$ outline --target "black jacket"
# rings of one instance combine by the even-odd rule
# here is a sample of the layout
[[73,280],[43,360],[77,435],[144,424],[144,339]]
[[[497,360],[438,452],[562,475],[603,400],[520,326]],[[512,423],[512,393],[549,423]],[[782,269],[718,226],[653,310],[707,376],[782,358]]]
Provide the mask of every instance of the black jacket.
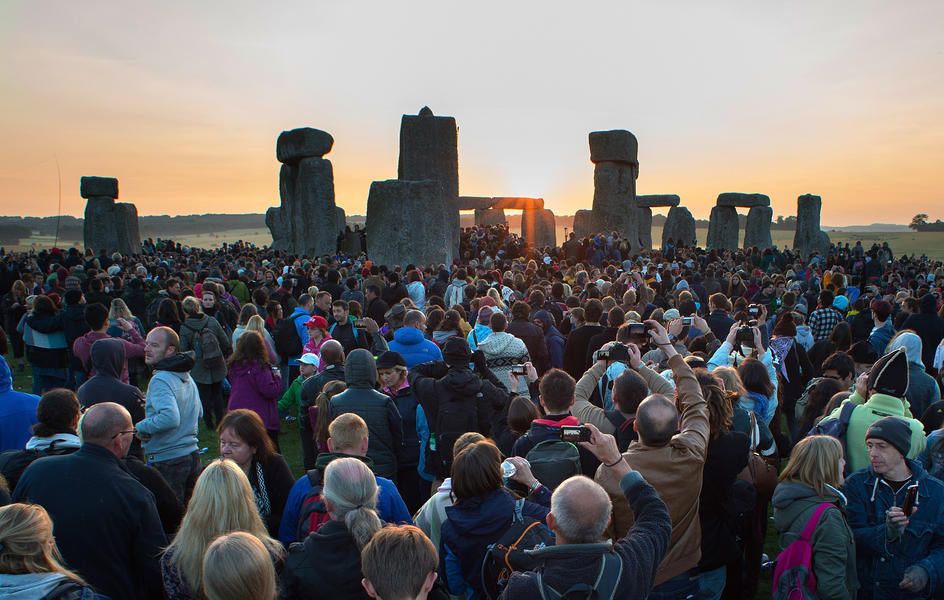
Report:
[[13,501],[40,504],[48,511],[55,528],[57,545],[66,563],[82,575],[89,584],[114,600],[161,598],[163,589],[158,557],[167,543],[153,496],[111,452],[102,447],[87,443],[76,453],[37,460],[26,469],[13,494]]
[[746,434],[733,431],[728,431],[709,441],[706,460],[703,470],[703,485],[700,495],[699,512],[702,534],[702,557],[699,565],[702,571],[711,570],[722,566],[735,559],[740,552],[736,536],[738,523],[736,514],[731,511],[731,495],[733,486],[739,472],[747,466],[750,440]]
[[[31,365],[44,368],[65,368],[68,364],[68,352],[66,348],[43,348],[35,346],[27,346],[27,356]],[[40,315],[34,314],[26,316],[26,324],[37,332],[48,334],[64,331],[62,318],[61,314],[49,315]]]
[[542,329],[530,321],[523,319],[514,319],[507,325],[506,332],[522,340],[525,344],[532,362],[539,374],[542,374],[550,368],[550,362],[548,349],[544,337],[544,333]]
[[326,384],[332,381],[345,381],[345,371],[343,363],[336,365],[329,365],[324,371],[305,380],[300,391],[300,419],[307,424],[307,408],[315,405],[315,400]]
[[935,313],[922,312],[910,315],[899,329],[911,329],[918,334],[922,342],[922,360],[927,371],[932,371],[934,356],[937,348],[944,336],[944,320]]
[[291,544],[279,584],[279,600],[310,599],[365,599],[369,598],[361,584],[362,575],[361,571],[360,552],[352,536],[343,522],[331,520],[307,537],[303,543]]
[[591,338],[600,333],[602,333],[604,328],[598,324],[590,323],[571,331],[567,338],[564,350],[564,370],[572,376],[575,380],[579,380],[590,364],[587,359],[587,350]]

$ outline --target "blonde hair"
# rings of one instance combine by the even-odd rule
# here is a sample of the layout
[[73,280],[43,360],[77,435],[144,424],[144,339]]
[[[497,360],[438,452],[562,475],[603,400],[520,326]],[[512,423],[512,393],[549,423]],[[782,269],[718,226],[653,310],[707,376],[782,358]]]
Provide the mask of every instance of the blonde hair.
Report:
[[245,331],[254,331],[258,333],[265,339],[265,322],[262,317],[257,314],[250,317],[247,322],[245,326]]
[[81,584],[85,583],[77,574],[64,567],[53,534],[53,524],[46,510],[41,505],[11,504],[0,508],[0,574],[59,573]]
[[747,393],[744,387],[739,374],[735,368],[728,366],[715,368],[711,373],[723,382],[725,391],[730,395],[739,398],[743,396]]
[[276,576],[269,548],[254,535],[240,530],[216,538],[209,544],[204,557],[201,558],[202,588],[208,600],[275,600],[277,592]]
[[[192,316],[198,316],[203,312],[200,300],[193,296],[188,296],[182,300],[182,307],[185,314]],[[204,292],[210,292],[210,289],[205,289]]]
[[171,565],[177,569],[181,578],[195,594],[199,592],[203,578],[203,567],[204,555],[210,542],[221,535],[236,531],[247,531],[261,540],[270,555],[282,556],[283,552],[281,544],[269,536],[257,510],[255,498],[247,476],[234,461],[219,459],[208,464],[197,481],[177,535],[165,551],[172,554]]
[[352,536],[358,548],[362,549],[376,532],[381,529],[382,524],[376,512],[378,489],[375,476],[366,464],[357,458],[349,457],[332,460],[327,466],[324,473],[323,494],[326,501],[331,504],[330,516],[335,520],[342,521]]
[[111,301],[109,313],[109,319],[115,319],[122,318],[130,320],[133,316],[130,310],[122,298],[116,298]]
[[843,457],[843,450],[841,442],[834,437],[822,435],[813,435],[802,439],[794,446],[791,452],[789,461],[779,477],[780,482],[789,481],[800,482],[814,489],[819,496],[826,496],[826,485],[838,488],[841,484],[840,477],[839,462]]
[[508,309],[506,305],[503,301],[498,289],[490,287],[487,292],[487,296],[493,299],[497,307],[503,312],[507,313]]
[[[335,418],[328,426],[328,436],[332,441],[332,446],[335,452],[340,449],[349,450],[356,448],[364,440],[369,438],[369,430],[367,424],[361,417],[354,413],[345,413]],[[319,409],[319,420],[321,411]]]

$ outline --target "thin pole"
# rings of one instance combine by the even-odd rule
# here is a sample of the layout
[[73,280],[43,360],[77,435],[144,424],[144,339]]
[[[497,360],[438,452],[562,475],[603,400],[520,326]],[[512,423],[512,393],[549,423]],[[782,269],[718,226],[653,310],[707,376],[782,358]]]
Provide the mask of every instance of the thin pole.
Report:
[[59,162],[56,156],[56,161],[58,181],[58,194],[57,217],[56,232],[55,236],[54,247],[58,247],[58,238],[60,229],[61,215],[61,171]]

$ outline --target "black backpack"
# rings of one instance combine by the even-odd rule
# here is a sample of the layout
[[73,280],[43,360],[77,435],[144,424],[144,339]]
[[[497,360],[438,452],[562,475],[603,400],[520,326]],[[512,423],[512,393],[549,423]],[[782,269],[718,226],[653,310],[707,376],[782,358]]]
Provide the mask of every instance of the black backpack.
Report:
[[69,454],[75,452],[78,448],[61,448],[57,449],[54,442],[46,449],[42,450],[30,449],[18,450],[14,449],[0,453],[0,473],[5,478],[9,485],[10,491],[14,490],[19,480],[26,469],[31,463],[40,458]]
[[[812,428],[807,435],[824,435],[836,438],[842,443],[844,455],[848,456],[847,441],[847,429],[853,413],[857,405],[850,401],[846,401],[841,406],[839,417],[836,419],[831,419],[825,422],[821,422]],[[849,466],[847,462],[846,465],[844,475],[849,475]]]
[[583,583],[574,585],[562,593],[548,585],[544,582],[541,569],[536,572],[536,583],[543,600],[581,599],[612,600],[615,596],[616,591],[623,572],[623,564],[620,556],[611,551],[603,554],[601,558],[601,564],[599,573],[593,585]]
[[304,347],[294,322],[293,318],[286,318],[278,321],[272,333],[272,337],[276,350],[285,362],[291,358],[300,356],[304,352]]
[[540,521],[523,515],[524,498],[516,500],[511,526],[496,542],[488,546],[482,563],[481,574],[481,584],[487,598],[494,599],[500,595],[512,573],[516,571],[521,572],[537,569],[542,563],[541,559],[533,556],[528,552],[554,545],[554,534]]
[[617,442],[618,448],[621,453],[626,451],[631,442],[637,439],[637,435],[633,428],[634,418],[627,418],[620,411],[605,411],[606,419],[615,427],[614,436]]
[[200,360],[203,367],[209,370],[213,370],[222,367],[225,363],[223,352],[216,334],[209,327],[209,316],[207,322],[201,329],[197,330],[184,324],[183,326],[193,332],[194,346],[200,348],[196,358]]
[[448,392],[441,397],[429,447],[429,467],[442,479],[449,477],[453,458],[453,446],[460,436],[467,432],[478,431],[478,406],[483,400],[483,395],[480,388],[473,398],[458,396]]
[[549,439],[539,443],[530,450],[525,457],[530,464],[531,470],[535,478],[549,489],[554,490],[565,480],[582,473],[582,469],[579,451],[574,444],[556,439]]

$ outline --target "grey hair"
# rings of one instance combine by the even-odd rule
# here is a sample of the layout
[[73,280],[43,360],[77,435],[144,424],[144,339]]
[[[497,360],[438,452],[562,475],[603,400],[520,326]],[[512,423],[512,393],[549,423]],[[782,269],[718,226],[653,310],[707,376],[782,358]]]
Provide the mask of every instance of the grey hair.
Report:
[[568,543],[596,543],[602,540],[611,517],[612,503],[608,494],[598,483],[584,476],[574,476],[565,481],[554,491],[551,502],[551,509],[557,530]]
[[330,462],[324,471],[323,497],[332,504],[332,517],[345,523],[359,549],[364,547],[375,533],[382,528],[382,523],[376,511],[378,488],[375,476],[363,461],[351,457],[336,459]]

